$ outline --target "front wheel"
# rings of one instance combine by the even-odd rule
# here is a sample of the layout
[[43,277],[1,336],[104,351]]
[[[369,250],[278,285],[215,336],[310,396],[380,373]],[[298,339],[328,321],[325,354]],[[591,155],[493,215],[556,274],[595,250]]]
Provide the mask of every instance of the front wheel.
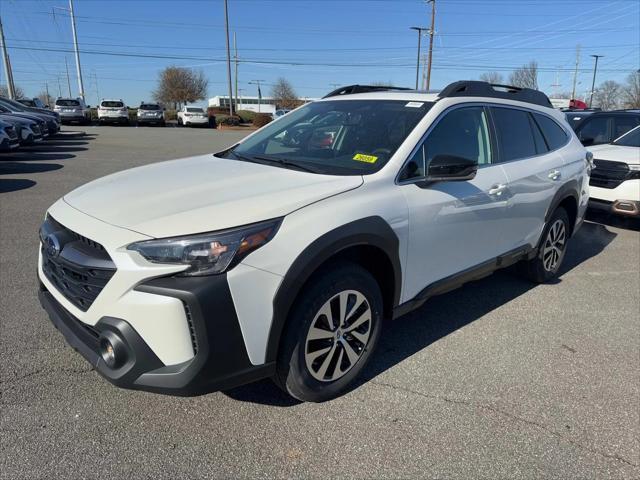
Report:
[[301,401],[322,402],[339,396],[348,389],[365,366],[379,339],[382,320],[382,297],[378,284],[368,271],[355,264],[343,263],[326,270],[306,285],[293,308],[286,327],[277,363],[276,383],[290,395]]
[[536,257],[525,262],[523,266],[525,275],[532,281],[538,283],[543,283],[548,281],[557,276],[565,256],[570,230],[570,222],[568,214],[564,208],[559,207],[550,218],[545,227]]

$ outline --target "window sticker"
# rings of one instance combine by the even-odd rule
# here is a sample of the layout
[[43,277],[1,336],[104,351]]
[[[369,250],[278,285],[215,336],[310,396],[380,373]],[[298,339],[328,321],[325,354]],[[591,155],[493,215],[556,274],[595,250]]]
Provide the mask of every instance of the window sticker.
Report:
[[361,154],[359,153],[355,155],[354,154],[353,160],[359,161],[367,163],[374,163],[376,162],[378,158],[377,156]]
[[422,102],[409,102],[404,106],[406,107],[415,108],[419,108],[423,106],[425,104]]

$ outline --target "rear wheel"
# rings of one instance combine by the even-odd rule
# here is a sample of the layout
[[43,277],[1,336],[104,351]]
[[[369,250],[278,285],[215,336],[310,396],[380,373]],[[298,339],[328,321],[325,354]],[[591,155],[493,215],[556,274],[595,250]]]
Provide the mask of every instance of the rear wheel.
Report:
[[377,282],[366,270],[355,264],[343,263],[326,270],[311,281],[297,300],[287,324],[277,362],[276,383],[293,397],[302,401],[321,402],[337,397],[348,389],[366,364],[379,339],[382,317],[382,296]]
[[525,275],[531,280],[537,283],[544,283],[556,277],[559,271],[565,256],[567,244],[569,238],[570,226],[569,216],[563,207],[559,207],[554,213],[547,223],[542,235],[540,245],[536,257],[525,262],[523,266]]

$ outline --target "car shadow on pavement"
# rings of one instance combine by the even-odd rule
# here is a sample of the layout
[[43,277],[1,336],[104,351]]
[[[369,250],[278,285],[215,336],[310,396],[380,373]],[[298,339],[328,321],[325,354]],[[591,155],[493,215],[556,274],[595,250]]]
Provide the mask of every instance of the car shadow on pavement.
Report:
[[633,218],[609,214],[601,211],[588,210],[587,215],[587,219],[592,222],[613,227],[636,231],[640,231],[640,218]]
[[75,158],[75,155],[68,153],[64,153],[30,152],[26,150],[22,150],[9,154],[0,156],[0,166],[6,161],[15,162],[21,162],[25,161],[29,162],[34,161],[54,161],[65,160]]
[[[459,289],[430,299],[420,308],[395,321],[385,322],[380,342],[369,363],[352,389],[356,389],[413,355],[452,333],[479,319],[494,310],[535,288],[535,284],[516,274],[517,268],[513,268],[496,272],[488,277],[465,285]],[[562,276],[584,262],[602,252],[617,235],[602,225],[586,222],[570,241],[560,277],[555,282],[562,282]],[[282,407],[295,405],[299,402],[289,397],[270,381],[266,380],[243,386],[223,393],[236,400]]]
[[0,179],[0,193],[7,193],[25,189],[29,188],[37,184],[35,181],[26,179]]
[[39,173],[57,170],[63,168],[63,165],[55,163],[32,163],[10,162],[0,162],[0,175],[5,174]]

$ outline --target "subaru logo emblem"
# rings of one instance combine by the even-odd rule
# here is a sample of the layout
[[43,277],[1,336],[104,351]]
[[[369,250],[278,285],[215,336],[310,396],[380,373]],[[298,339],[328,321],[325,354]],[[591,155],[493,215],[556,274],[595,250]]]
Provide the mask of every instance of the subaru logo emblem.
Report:
[[45,247],[47,254],[51,257],[57,257],[61,250],[61,246],[59,241],[57,237],[53,234],[49,234],[45,239]]

